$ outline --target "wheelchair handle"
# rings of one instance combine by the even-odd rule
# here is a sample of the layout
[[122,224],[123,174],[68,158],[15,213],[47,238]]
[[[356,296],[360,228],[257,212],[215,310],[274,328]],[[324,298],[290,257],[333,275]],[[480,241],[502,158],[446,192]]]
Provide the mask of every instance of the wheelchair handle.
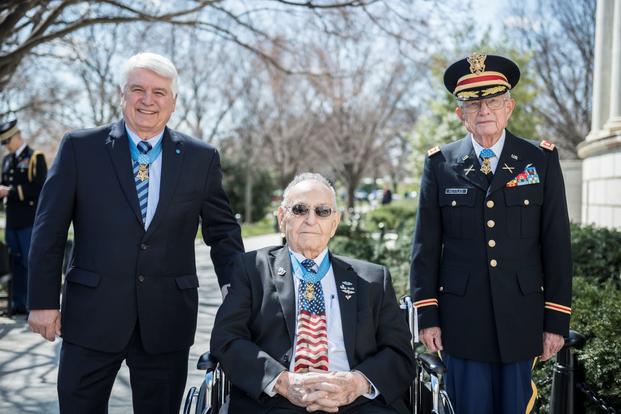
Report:
[[422,364],[424,370],[431,374],[435,374],[437,376],[441,376],[445,373],[446,369],[445,365],[437,355],[431,354],[418,354],[416,357],[418,361]]
[[208,372],[213,371],[215,370],[218,363],[217,359],[209,352],[205,352],[205,353],[201,355],[198,361],[197,365],[197,369],[201,370],[205,370]]

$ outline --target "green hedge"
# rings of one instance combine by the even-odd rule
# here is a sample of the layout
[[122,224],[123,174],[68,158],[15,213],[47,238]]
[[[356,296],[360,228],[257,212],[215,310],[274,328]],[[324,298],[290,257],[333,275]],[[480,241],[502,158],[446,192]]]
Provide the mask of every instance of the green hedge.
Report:
[[[586,383],[615,408],[621,407],[621,231],[593,227],[572,225],[572,257],[574,266],[572,315],[571,328],[588,337],[586,345],[578,354],[586,370]],[[331,244],[332,251],[388,266],[392,274],[397,296],[409,293],[409,271],[412,233],[414,228],[415,208],[407,209],[397,206],[384,206],[373,211],[360,221],[360,227],[344,224]],[[378,238],[379,231],[377,226],[378,222],[389,223],[384,227],[397,230],[397,239],[392,247]],[[540,383],[551,376],[553,361],[549,361],[534,371],[534,379]],[[542,399],[540,412],[547,412],[550,385],[539,389]],[[587,413],[597,413],[595,407],[589,407]]]

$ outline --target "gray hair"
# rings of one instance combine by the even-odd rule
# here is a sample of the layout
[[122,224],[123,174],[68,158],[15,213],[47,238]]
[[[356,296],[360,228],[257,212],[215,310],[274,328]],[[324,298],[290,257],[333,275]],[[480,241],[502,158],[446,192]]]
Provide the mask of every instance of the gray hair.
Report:
[[130,57],[124,66],[121,75],[120,87],[123,91],[127,85],[129,74],[136,69],[144,69],[152,71],[158,75],[171,80],[171,88],[173,96],[176,97],[178,90],[178,73],[173,63],[167,58],[161,55],[149,52],[143,52]]
[[293,187],[298,184],[305,181],[314,181],[325,186],[331,191],[333,200],[333,204],[335,208],[337,207],[336,198],[336,193],[334,188],[332,185],[325,177],[318,173],[305,172],[295,176],[293,180],[288,184],[283,193],[283,198],[281,204],[282,207],[285,207],[288,200],[289,194]]

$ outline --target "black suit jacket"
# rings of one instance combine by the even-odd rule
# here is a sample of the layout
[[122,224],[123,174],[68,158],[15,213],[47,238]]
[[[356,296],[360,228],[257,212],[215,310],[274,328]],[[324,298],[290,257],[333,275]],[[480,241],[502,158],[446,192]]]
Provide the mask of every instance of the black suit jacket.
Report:
[[[281,372],[288,369],[292,357],[296,318],[294,284],[288,246],[266,248],[245,254],[237,258],[230,290],[217,314],[211,340],[211,350],[220,362],[232,383],[230,413],[262,413],[275,406],[289,408],[294,407],[281,396],[269,397],[262,391]],[[407,412],[402,397],[414,376],[413,351],[410,344],[411,337],[404,317],[398,306],[389,273],[385,267],[350,258],[330,255],[338,294],[346,353],[351,369],[359,370],[369,378],[381,393],[376,402],[392,406],[400,412]],[[339,287],[344,282],[349,282],[355,291],[348,300]],[[344,410],[370,401],[361,397]]]
[[[427,157],[421,185],[417,221],[414,237],[411,276],[412,295],[419,306],[419,329],[440,325],[444,348],[448,353],[461,358],[481,361],[504,362],[525,361],[542,353],[542,331],[568,335],[569,309],[571,302],[571,258],[570,233],[563,179],[557,151],[517,137],[508,132],[495,174],[489,188],[485,175],[479,171],[480,165],[469,136],[446,146]],[[534,167],[539,177],[538,183],[516,186],[506,186],[529,165]]]
[[159,201],[155,214],[146,233],[142,222],[134,181],[132,164],[124,121],[106,127],[69,133],[64,137],[43,189],[36,217],[31,244],[28,293],[30,309],[58,309],[63,255],[69,225],[73,223],[74,247],[63,291],[62,316],[62,335],[65,340],[92,349],[109,352],[118,352],[126,345],[138,321],[143,345],[148,352],[161,353],[188,348],[193,342],[196,323],[198,299],[194,244],[198,226],[201,222],[204,241],[211,246],[211,256],[221,285],[229,283],[231,259],[243,250],[239,227],[230,209],[227,197],[221,186],[221,173],[218,153],[212,146],[167,128],[163,134],[162,165]]

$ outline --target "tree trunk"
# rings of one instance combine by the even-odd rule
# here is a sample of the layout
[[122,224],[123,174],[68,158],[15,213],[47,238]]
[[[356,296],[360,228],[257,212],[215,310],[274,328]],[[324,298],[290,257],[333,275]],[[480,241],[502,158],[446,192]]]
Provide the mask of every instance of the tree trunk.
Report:
[[244,223],[252,223],[252,211],[253,205],[252,201],[253,191],[253,175],[251,169],[247,167],[246,172],[245,182],[244,203],[244,212],[245,210],[244,219]]

